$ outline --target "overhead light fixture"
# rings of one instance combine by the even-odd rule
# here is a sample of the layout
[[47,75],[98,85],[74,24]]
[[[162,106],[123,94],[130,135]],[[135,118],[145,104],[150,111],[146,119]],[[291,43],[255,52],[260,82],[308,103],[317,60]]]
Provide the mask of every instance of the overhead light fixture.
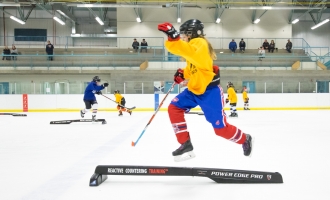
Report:
[[66,17],[68,16],[60,10],[56,10],[57,12]]
[[292,6],[286,6],[288,7],[280,6],[277,7],[273,6],[246,6],[242,7],[228,6],[229,7],[225,7],[225,9],[241,9],[246,10],[250,9],[255,10],[319,10],[323,8],[321,7],[310,7]]
[[297,24],[295,23],[299,22],[299,19],[296,19],[292,21],[292,24]]
[[8,7],[6,6],[10,7],[8,6],[20,7],[20,3],[0,3],[0,7]]
[[141,23],[141,21],[140,17],[137,17],[136,20],[138,23]]
[[254,22],[254,24],[258,24],[260,21],[259,17],[258,20],[257,18]]
[[221,19],[219,18],[217,18],[216,21],[217,24],[220,23]]
[[65,22],[64,22],[60,19],[55,16],[52,18],[62,25],[65,25]]
[[120,7],[133,8],[131,7],[136,8],[162,8],[167,6],[165,5],[130,5],[114,4],[70,4],[66,5],[69,6],[86,7],[92,8],[105,7]]
[[319,27],[328,22],[329,22],[329,19],[325,19],[325,20],[319,23],[312,27],[310,28],[313,30]]
[[14,20],[23,25],[25,24],[25,22],[13,16],[10,16],[11,19]]
[[177,23],[181,23],[181,18],[177,18]]
[[104,22],[98,17],[94,18],[96,19],[96,22],[97,20],[100,25],[104,25]]

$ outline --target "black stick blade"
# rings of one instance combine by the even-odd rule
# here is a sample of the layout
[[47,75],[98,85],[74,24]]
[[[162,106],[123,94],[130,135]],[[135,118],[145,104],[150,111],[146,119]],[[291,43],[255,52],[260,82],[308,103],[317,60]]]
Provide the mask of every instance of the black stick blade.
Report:
[[70,120],[65,120],[61,121],[51,121],[50,124],[70,124],[73,122]]

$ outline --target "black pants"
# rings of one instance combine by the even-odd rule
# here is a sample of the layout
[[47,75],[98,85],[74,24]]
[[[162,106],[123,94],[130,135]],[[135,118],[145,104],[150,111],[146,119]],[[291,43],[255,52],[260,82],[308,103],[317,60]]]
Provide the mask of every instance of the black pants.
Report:
[[12,59],[15,60],[17,60],[17,54],[15,53],[10,54],[12,55]]
[[270,48],[269,47],[268,52],[272,52],[273,53],[274,52],[274,48]]
[[53,53],[48,53],[47,51],[48,56],[48,60],[53,60]]
[[92,101],[84,100],[85,105],[86,109],[91,109],[92,107],[92,105],[97,104],[98,104],[97,101],[91,100]]

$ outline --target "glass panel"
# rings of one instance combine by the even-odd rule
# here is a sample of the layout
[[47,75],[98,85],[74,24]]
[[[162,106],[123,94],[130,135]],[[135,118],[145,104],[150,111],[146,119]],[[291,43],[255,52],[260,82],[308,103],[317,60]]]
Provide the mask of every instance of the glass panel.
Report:
[[308,81],[302,82],[300,84],[300,93],[313,93],[317,92],[315,90],[316,86],[315,82],[311,80],[312,81]]

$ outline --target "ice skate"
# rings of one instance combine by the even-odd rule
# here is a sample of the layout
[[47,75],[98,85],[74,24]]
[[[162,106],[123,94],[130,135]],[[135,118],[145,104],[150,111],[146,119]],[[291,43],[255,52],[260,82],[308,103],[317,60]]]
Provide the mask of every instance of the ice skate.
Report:
[[247,108],[244,108],[244,110],[247,110]]
[[127,111],[131,116],[132,112],[131,110],[130,110]]
[[246,135],[246,140],[242,145],[245,157],[246,156],[251,156],[252,149],[253,145],[252,147],[253,141],[251,135],[247,134]]
[[175,162],[179,162],[191,159],[195,157],[195,155],[193,151],[193,147],[191,142],[192,141],[188,140],[186,142],[181,145],[178,149],[173,152],[172,153],[173,157],[174,155],[174,160]]
[[119,111],[119,115],[117,116],[123,116],[123,115],[122,111]]
[[84,114],[82,110],[80,110],[81,118],[84,118],[84,116],[85,112]]
[[248,108],[246,108],[246,110],[251,110]]
[[92,115],[92,122],[96,122],[97,121],[96,116],[97,115]]

